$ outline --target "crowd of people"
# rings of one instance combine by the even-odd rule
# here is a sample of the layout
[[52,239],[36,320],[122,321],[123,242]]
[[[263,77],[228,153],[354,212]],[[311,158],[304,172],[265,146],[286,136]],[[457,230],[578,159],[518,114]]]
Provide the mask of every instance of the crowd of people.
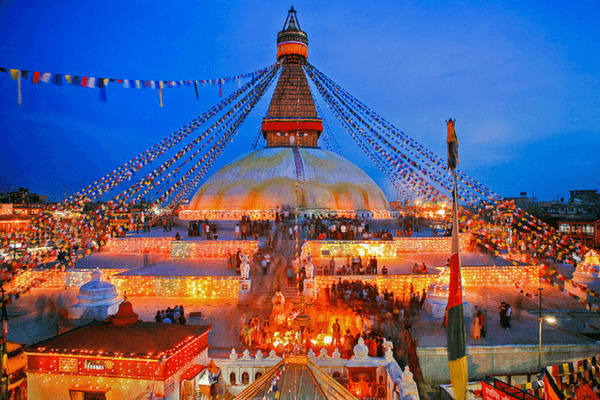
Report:
[[[364,263],[361,255],[357,255],[352,258],[351,262],[347,267],[345,263],[341,266],[336,266],[335,258],[331,257],[327,264],[323,265],[318,271],[319,274],[328,275],[338,275],[342,276],[349,275],[377,275],[379,270],[378,267],[379,262],[376,255],[370,256]],[[387,275],[388,268],[384,265],[380,272],[384,275]]]
[[155,316],[155,321],[161,323],[186,324],[185,311],[183,305],[178,305],[180,306],[175,305],[174,308],[169,307],[165,310],[158,310]]
[[[294,321],[301,311],[296,308],[289,309],[282,320],[273,315],[269,318],[263,319],[256,315],[247,320],[244,315],[240,321],[239,340],[243,345],[260,349],[264,352],[274,350],[279,354],[292,352],[301,345],[307,350],[312,349],[316,354],[324,347],[331,355],[336,348],[343,358],[350,358],[353,354],[354,347],[361,337],[369,350],[369,356],[376,357],[383,357],[386,349],[386,341],[391,348],[392,335],[398,336],[397,327],[404,327],[399,313],[395,313],[386,308],[386,304],[393,304],[393,295],[386,291],[377,296],[381,296],[379,304],[375,306],[377,299],[372,303],[370,299],[363,299],[364,308],[360,307],[354,309],[344,302],[342,294],[335,307],[329,302],[325,304],[317,302],[302,311],[311,317],[311,325],[304,330],[304,342],[300,343],[300,332]],[[370,285],[362,288],[368,292],[368,296],[372,296],[377,290]],[[338,286],[343,287],[349,282],[340,282]],[[356,285],[358,281],[351,285]]]
[[264,219],[252,220],[250,216],[244,215],[241,219],[235,226],[234,230],[236,240],[246,240],[250,237],[256,240],[260,237],[271,237],[271,224],[269,219]]
[[[369,221],[365,218],[352,218],[337,216],[322,217],[318,216],[312,216],[302,222],[303,233],[305,238],[322,240],[326,239],[345,240],[365,240],[373,236],[369,234]],[[386,238],[389,231],[386,231]],[[384,237],[383,233],[378,233]]]
[[190,221],[188,224],[188,237],[200,237],[204,236],[205,240],[218,240],[218,230],[217,226],[215,222],[211,222],[206,219],[204,220],[200,220]]

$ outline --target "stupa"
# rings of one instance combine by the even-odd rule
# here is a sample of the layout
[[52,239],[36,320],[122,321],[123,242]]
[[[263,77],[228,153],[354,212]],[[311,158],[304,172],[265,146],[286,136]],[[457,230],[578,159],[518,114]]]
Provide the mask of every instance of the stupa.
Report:
[[[449,266],[445,266],[440,273],[438,280],[431,284],[425,301],[423,306],[426,313],[432,317],[438,319],[443,319],[448,304],[449,294],[450,270]],[[463,295],[463,312],[465,316],[471,316],[474,311],[474,306],[465,300],[465,294],[464,285],[460,282],[463,287],[462,293]]]
[[594,283],[600,282],[600,256],[595,250],[591,250],[585,254],[583,261],[577,265],[575,272],[573,274],[573,281],[580,284],[587,285]]
[[102,321],[108,316],[117,312],[119,300],[117,291],[114,285],[104,279],[103,273],[97,268],[91,275],[91,280],[80,287],[77,303],[69,308],[69,318],[74,319],[88,318]]
[[360,168],[348,160],[335,153],[319,148],[319,139],[323,129],[323,122],[319,117],[303,67],[307,60],[308,52],[308,36],[300,27],[295,11],[292,7],[277,38],[277,58],[282,68],[266,117],[262,120],[262,133],[267,143],[265,148],[243,155],[219,170],[202,185],[193,197],[187,209],[179,213],[182,219],[214,218],[237,219],[245,214],[265,218],[273,218],[277,209],[283,206],[297,207],[302,214],[317,213],[333,213],[384,218],[391,217],[388,201],[380,187]]

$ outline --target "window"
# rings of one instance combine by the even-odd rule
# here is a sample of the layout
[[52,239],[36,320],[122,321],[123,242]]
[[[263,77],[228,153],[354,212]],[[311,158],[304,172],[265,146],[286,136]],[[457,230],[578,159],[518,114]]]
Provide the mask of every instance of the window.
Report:
[[565,233],[570,233],[570,231],[569,224],[565,223],[561,223],[559,226],[559,231]]
[[231,372],[230,375],[230,384],[235,385],[236,383],[236,374],[233,372]]
[[248,372],[243,372],[242,375],[242,382],[240,383],[244,384],[248,384],[249,382],[249,376]]
[[263,374],[260,372],[256,372],[255,376],[255,380],[258,380]]
[[84,389],[80,390],[74,389],[70,389],[69,392],[71,400],[106,400],[106,391],[88,390]]

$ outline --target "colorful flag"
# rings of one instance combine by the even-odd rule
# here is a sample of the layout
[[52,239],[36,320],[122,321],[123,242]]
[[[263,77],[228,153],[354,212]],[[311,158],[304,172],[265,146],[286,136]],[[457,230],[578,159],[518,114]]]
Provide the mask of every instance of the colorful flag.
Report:
[[448,167],[451,169],[455,169],[459,165],[459,161],[458,150],[459,144],[455,130],[455,121],[457,120],[452,120],[452,118],[446,121],[448,132],[447,136],[448,154]]
[[7,342],[6,338],[8,330],[8,319],[6,309],[6,303],[4,299],[4,291],[2,287],[2,332],[0,342],[1,347],[2,367],[1,372],[2,388],[1,386],[2,394],[2,398],[9,398],[4,394],[8,394],[8,387],[10,383],[9,379],[8,368],[8,359]]
[[8,320],[6,308],[4,300],[3,299],[2,306],[2,338],[5,342],[8,331]]
[[450,119],[448,123],[449,157],[449,167],[453,169],[454,179],[452,223],[452,253],[450,259],[450,275],[448,304],[446,310],[448,320],[447,335],[447,348],[448,354],[450,375],[455,400],[467,400],[467,394],[468,372],[467,364],[466,347],[461,272],[460,244],[459,239],[458,208],[457,188],[456,179],[456,163],[453,167],[451,163],[450,144],[450,120],[452,123],[452,142],[456,142],[456,161],[458,158],[458,142],[453,127],[455,122]]

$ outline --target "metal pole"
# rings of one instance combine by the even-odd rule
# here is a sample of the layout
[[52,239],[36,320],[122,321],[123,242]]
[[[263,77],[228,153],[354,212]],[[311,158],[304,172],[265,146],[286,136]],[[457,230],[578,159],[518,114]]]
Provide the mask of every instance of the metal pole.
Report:
[[543,323],[542,314],[542,293],[543,289],[544,288],[540,287],[538,288],[539,292],[539,336],[538,357],[538,373],[541,369],[541,360],[542,340],[542,321]]

